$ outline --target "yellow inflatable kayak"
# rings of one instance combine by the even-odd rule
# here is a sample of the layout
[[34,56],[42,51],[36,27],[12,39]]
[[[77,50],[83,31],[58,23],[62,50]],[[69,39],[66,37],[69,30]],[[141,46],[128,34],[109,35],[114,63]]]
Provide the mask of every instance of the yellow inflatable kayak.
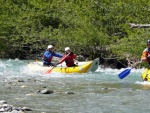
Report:
[[141,76],[143,81],[150,81],[150,68],[148,68],[142,71],[142,75]]
[[[81,73],[94,72],[96,71],[99,65],[99,58],[97,58],[92,61],[82,62],[78,62],[78,66],[72,67],[66,67],[65,64],[61,64],[56,67],[52,69],[52,72],[67,73]],[[30,70],[35,71],[42,71],[43,73],[47,71],[48,70],[49,70],[53,67],[44,67],[42,66],[42,62],[36,61],[32,62],[30,62],[27,66]]]

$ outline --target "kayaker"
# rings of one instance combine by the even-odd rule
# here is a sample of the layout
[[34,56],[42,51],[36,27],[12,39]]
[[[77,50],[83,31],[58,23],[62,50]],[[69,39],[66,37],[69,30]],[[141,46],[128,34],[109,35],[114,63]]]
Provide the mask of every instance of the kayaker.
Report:
[[147,41],[147,49],[146,47],[142,53],[141,60],[142,61],[148,62],[149,68],[150,66],[150,39],[148,40]]
[[[72,53],[70,47],[67,47],[65,48],[65,54],[64,55],[63,58],[65,58],[64,60],[66,64],[67,67],[74,67],[74,66],[78,66],[74,63],[74,60],[76,58],[76,54],[74,54],[73,52]],[[65,57],[66,57],[66,58]]]
[[63,56],[62,54],[57,54],[59,53],[54,52],[54,48],[53,45],[48,45],[47,49],[44,53],[43,58],[43,66],[55,66],[58,64],[56,63],[51,63],[53,56],[60,58],[64,57]]

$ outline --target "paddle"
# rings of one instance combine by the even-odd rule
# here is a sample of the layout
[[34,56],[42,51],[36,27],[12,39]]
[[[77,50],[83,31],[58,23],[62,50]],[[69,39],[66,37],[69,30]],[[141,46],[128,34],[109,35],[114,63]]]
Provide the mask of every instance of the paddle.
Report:
[[[62,63],[70,54],[69,52],[69,54],[65,56],[61,59],[57,65]],[[57,67],[55,66],[53,66],[53,67],[45,72],[45,74],[50,74],[52,72],[53,68]]]
[[122,72],[119,74],[118,75],[119,78],[122,79],[126,77],[126,76],[130,74],[131,69],[132,69],[138,64],[142,62],[143,61],[140,61],[136,63],[131,67],[133,68],[126,69]]

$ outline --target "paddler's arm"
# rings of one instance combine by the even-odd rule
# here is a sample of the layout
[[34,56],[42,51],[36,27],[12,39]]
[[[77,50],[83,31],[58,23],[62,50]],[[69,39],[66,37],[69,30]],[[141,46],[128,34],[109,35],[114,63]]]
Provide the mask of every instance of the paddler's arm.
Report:
[[73,59],[77,58],[76,57],[76,53],[75,55],[72,51],[71,54]]
[[[54,56],[60,58],[64,57],[62,56],[64,55],[60,54],[54,52],[53,55]],[[59,64],[61,63],[59,62],[60,63],[55,62],[57,63],[53,63],[53,64],[55,67]]]
[[53,55],[54,56],[60,58],[64,57],[62,56],[64,55],[60,54],[54,52]]

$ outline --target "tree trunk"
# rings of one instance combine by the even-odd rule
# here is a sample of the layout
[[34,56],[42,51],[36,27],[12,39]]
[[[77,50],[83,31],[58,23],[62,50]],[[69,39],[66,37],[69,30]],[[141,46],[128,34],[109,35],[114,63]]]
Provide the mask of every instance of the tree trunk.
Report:
[[130,27],[133,28],[146,28],[150,27],[150,24],[141,24],[129,23]]

